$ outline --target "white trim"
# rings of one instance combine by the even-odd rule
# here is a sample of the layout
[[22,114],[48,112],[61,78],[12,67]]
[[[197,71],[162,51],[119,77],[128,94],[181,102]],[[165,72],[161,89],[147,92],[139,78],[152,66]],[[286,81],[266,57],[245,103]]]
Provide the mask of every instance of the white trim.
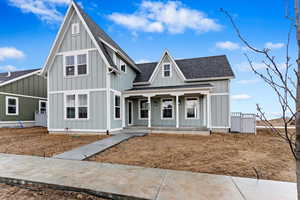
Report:
[[[90,107],[89,96],[90,96],[89,92],[81,92],[75,91],[73,92],[65,92],[64,95],[64,120],[71,121],[76,120],[80,121],[84,121],[89,120],[90,112]],[[67,113],[66,109],[67,101],[67,96],[69,95],[75,95],[75,118],[67,118]],[[78,103],[79,103],[78,96],[80,95],[87,95],[87,118],[79,118],[79,110],[78,108],[80,107]]]
[[34,96],[25,95],[17,94],[12,93],[0,92],[0,94],[5,95],[15,96],[20,97],[31,98],[38,99],[47,100],[47,98]]
[[4,83],[0,84],[0,88],[1,87],[3,86],[19,80],[23,79],[32,75],[34,75],[40,73],[41,70],[36,70],[36,71],[26,74],[22,76],[20,76],[16,78],[12,79],[8,81],[2,82]]
[[[161,120],[174,120],[174,98],[172,97],[167,97],[165,98],[161,98],[161,110],[160,108],[161,112]],[[164,118],[163,115],[163,100],[170,100],[171,98],[172,102],[172,118]]]
[[210,93],[211,96],[216,95],[229,95],[229,93],[225,92],[221,93]]
[[70,90],[66,90],[54,91],[50,91],[49,94],[54,94],[65,93],[80,92],[93,92],[104,91],[108,90],[105,88],[96,88],[92,89],[86,89]]
[[50,124],[50,120],[49,122],[50,118],[50,113],[51,115],[50,110],[50,95],[49,91],[50,85],[49,86],[50,79],[48,75],[47,82],[47,97],[49,98],[49,102],[47,104],[47,128],[49,131]]
[[126,112],[126,101],[123,95],[121,97],[121,102],[120,102],[122,106],[121,107],[122,112],[121,110],[122,116],[122,128],[125,128],[126,126],[126,120],[125,122],[126,118],[125,114]]
[[131,103],[131,122],[129,125],[129,116],[128,119],[128,125],[130,126],[134,124],[133,117],[133,101],[129,100],[128,101],[128,114],[129,112],[129,103]]
[[47,110],[48,108],[47,104],[48,106],[48,102],[44,100],[39,100],[39,113],[41,113],[41,103],[46,103],[46,113],[49,111]]
[[[5,99],[6,99],[5,103],[6,113],[7,116],[18,116],[19,114],[19,101],[18,97],[6,96]],[[16,113],[9,113],[8,110],[8,105],[9,105],[8,103],[9,99],[13,99],[16,100]]]
[[184,80],[187,82],[192,82],[205,81],[220,80],[234,79],[234,76],[226,76],[222,77],[215,77],[203,78],[189,79]]
[[[119,70],[123,73],[125,73],[126,75],[127,71],[127,65],[121,58],[120,61],[120,67],[119,65],[120,69]],[[125,67],[125,71],[122,70],[122,65],[126,66]]]
[[70,55],[77,54],[81,54],[79,53],[84,51],[88,52],[98,50],[95,48],[91,48],[89,49],[75,50],[60,52],[56,53],[57,56]]
[[122,95],[121,91],[115,90],[114,89],[110,89],[110,91],[117,94],[118,95]]
[[122,130],[124,128],[113,128],[109,131],[113,132]]
[[[229,92],[228,96],[229,94],[228,101],[228,112],[229,110],[228,115],[228,125],[230,129],[231,127],[231,103],[230,92],[231,92],[230,88],[230,84],[231,80],[229,80],[228,87],[228,94]],[[256,131],[255,132],[256,134]]]
[[9,123],[7,124],[14,123],[20,123],[18,122],[27,123],[34,123],[37,121],[25,121],[19,120],[21,121],[0,121],[0,124],[4,124]]
[[111,104],[110,100],[111,94],[110,84],[111,79],[109,70],[107,67],[106,72],[106,95],[107,111],[106,109],[107,113],[107,127],[106,127],[109,132],[110,132],[111,126]]
[[[171,92],[179,92],[179,91],[185,94],[191,94],[195,93],[202,94],[208,94],[211,88],[174,88],[170,89],[158,89],[140,90],[124,91],[124,94],[129,95],[136,95],[153,94],[157,95],[162,94],[168,94]],[[127,95],[126,97],[128,97]]]
[[[164,62],[162,65],[162,78],[172,78],[172,64],[169,62]],[[165,65],[169,65],[170,66],[169,71],[169,76],[165,76]]]
[[207,118],[207,111],[208,113],[207,109],[207,105],[206,107],[207,99],[206,101],[207,96],[205,94],[202,99],[203,103],[202,102],[203,106],[203,124],[206,125],[208,124],[206,122]]
[[179,95],[176,95],[176,128],[179,128]]
[[147,98],[148,104],[148,126],[150,129],[151,125],[151,96],[148,96],[148,100]]
[[224,126],[211,126],[211,129],[216,128],[221,128],[228,129],[230,127]]
[[48,129],[48,131],[57,132],[101,132],[105,133],[107,131],[104,129]]
[[[190,97],[185,97],[185,120],[196,120],[200,119],[200,99],[199,97],[195,97],[189,96]],[[187,102],[189,98],[197,99],[198,103],[197,101],[196,113],[196,117],[192,118],[188,118],[187,115]]]
[[211,124],[211,104],[210,106],[211,102],[211,98],[210,94],[207,94],[207,99],[206,97],[207,103],[207,121],[206,119],[207,124],[207,128],[210,128]]
[[152,84],[155,76],[158,72],[159,71],[159,67],[163,60],[163,59],[167,53],[168,57],[171,59],[171,63],[172,61],[177,71],[182,79],[183,80],[185,81],[186,79],[184,75],[178,66],[175,61],[172,57],[168,50],[165,50],[162,55],[162,56],[156,66],[149,79],[150,84]]
[[[121,114],[121,106],[122,100],[121,99],[121,95],[114,93],[114,100],[112,101],[114,101],[113,105],[114,115],[114,120],[121,120],[122,119],[121,116],[122,112]],[[115,113],[116,109],[116,96],[120,97],[119,98],[119,100],[120,106],[119,104],[120,113],[118,114],[120,114],[119,118],[116,118],[116,111]]]
[[149,116],[149,105],[148,108],[148,117],[146,118],[141,118],[141,101],[146,101],[144,100],[148,101],[147,100],[146,98],[142,98],[138,100],[138,119],[141,120],[148,120]]

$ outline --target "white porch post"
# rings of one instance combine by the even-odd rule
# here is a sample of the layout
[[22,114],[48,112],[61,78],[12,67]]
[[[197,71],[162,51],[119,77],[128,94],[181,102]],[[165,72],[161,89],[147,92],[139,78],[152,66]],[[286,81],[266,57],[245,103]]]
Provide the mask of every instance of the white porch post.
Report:
[[206,97],[207,101],[207,105],[206,103],[207,107],[207,120],[206,118],[207,124],[207,128],[209,128],[210,130],[211,126],[211,105],[210,107],[211,101],[211,97],[209,93],[207,95],[207,99]]
[[151,96],[148,96],[148,126],[150,129],[151,125]]
[[176,95],[176,128],[179,128],[179,95]]
[[125,118],[126,114],[125,116],[126,110],[125,96],[123,96],[122,99],[122,110],[121,108],[122,116],[122,128],[125,128],[126,124],[126,118],[125,120],[126,116]]

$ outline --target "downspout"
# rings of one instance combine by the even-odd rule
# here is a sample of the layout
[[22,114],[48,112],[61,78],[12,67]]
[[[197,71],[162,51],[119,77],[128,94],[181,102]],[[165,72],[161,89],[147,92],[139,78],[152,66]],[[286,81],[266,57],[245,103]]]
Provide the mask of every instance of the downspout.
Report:
[[111,130],[111,103],[110,86],[111,84],[110,75],[113,71],[108,68],[107,67],[106,78],[106,93],[107,109],[107,116],[106,114],[107,118],[107,134],[109,134]]

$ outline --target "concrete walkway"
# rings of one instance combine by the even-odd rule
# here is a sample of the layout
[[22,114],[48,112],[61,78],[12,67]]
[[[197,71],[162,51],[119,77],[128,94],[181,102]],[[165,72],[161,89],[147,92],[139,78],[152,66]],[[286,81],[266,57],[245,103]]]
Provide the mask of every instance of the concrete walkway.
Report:
[[45,158],[29,156],[23,156],[7,154],[0,154],[0,181],[4,182],[35,183],[43,183],[51,186],[55,188],[65,189],[96,194],[114,199],[173,200],[213,200],[217,199],[228,200],[254,200],[261,199],[284,200],[296,200],[296,184],[293,183],[250,179],[200,173],[195,173],[183,171],[167,170],[114,164],[100,163],[84,161],[65,160],[50,158]]
[[72,150],[53,156],[53,158],[63,159],[72,160],[83,160],[103,151],[124,141],[137,136],[143,136],[147,134],[145,133],[120,133],[104,139],[88,144]]

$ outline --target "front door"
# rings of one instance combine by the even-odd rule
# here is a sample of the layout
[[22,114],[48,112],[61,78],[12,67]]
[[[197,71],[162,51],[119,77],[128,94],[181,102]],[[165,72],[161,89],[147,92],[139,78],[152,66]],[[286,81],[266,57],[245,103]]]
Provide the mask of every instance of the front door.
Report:
[[132,121],[133,119],[132,120],[133,109],[132,111],[133,107],[132,101],[128,101],[128,125],[132,125]]

